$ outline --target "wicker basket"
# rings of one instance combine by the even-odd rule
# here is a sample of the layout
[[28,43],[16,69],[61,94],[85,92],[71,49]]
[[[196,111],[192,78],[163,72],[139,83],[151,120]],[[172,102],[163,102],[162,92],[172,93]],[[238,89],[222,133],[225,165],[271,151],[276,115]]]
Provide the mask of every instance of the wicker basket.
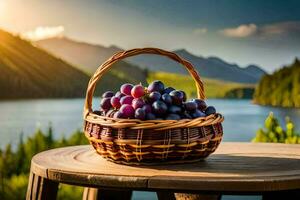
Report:
[[171,120],[149,120],[143,121],[135,119],[117,119],[98,115],[92,111],[92,101],[93,95],[97,82],[114,63],[122,59],[140,54],[155,54],[165,56],[183,65],[194,79],[197,90],[198,98],[205,99],[203,84],[198,74],[194,69],[191,63],[183,59],[174,53],[155,48],[142,48],[117,53],[101,65],[90,80],[88,85],[84,109],[84,133],[99,155],[112,161],[123,164],[151,164],[182,163],[198,161],[206,157],[210,154],[215,151],[222,139],[223,131],[221,123],[224,119],[222,115],[218,113],[210,116],[193,119]]

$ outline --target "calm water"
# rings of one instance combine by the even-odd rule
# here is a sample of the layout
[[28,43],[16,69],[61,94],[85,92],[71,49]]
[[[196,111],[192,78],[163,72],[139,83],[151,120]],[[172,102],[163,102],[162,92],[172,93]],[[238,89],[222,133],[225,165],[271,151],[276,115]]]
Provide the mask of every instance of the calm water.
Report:
[[[4,147],[8,143],[16,144],[21,133],[26,137],[34,133],[34,131],[38,126],[45,131],[51,122],[56,137],[57,139],[63,135],[67,136],[71,134],[74,130],[82,128],[82,110],[84,102],[84,99],[61,99],[59,100],[32,100],[10,101],[4,101],[0,102],[0,147]],[[299,130],[300,114],[300,109],[288,109],[269,107],[265,107],[251,104],[250,100],[231,100],[211,99],[207,101],[209,105],[214,105],[220,113],[221,113],[225,116],[225,120],[223,124],[224,128],[224,141],[249,141],[254,137],[256,130],[262,126],[269,112],[273,112],[281,121],[283,124],[285,116],[289,116],[296,124],[298,130]],[[155,199],[156,197],[155,193],[145,192],[135,192],[134,199]],[[250,199],[248,200],[261,199],[260,197],[237,197],[225,196],[221,200]],[[94,106],[99,105],[99,100],[94,101]]]
[[[32,100],[10,101],[4,101],[0,102],[0,147],[4,147],[9,142],[15,144],[22,132],[25,137],[31,135],[38,126],[45,131],[51,122],[54,129],[55,137],[58,138],[63,135],[67,136],[71,134],[74,130],[82,128],[82,110],[84,102],[84,99],[62,99],[58,100]],[[300,118],[300,109],[288,109],[269,107],[265,107],[252,104],[249,100],[233,100],[212,99],[208,100],[208,105],[214,105],[220,113],[221,113],[225,116],[225,120],[223,124],[224,128],[224,141],[249,141],[254,137],[256,130],[262,126],[265,119],[270,111],[280,118],[281,122],[284,122],[285,116],[290,116],[293,121],[299,126]],[[94,107],[99,104],[99,100],[94,100]]]

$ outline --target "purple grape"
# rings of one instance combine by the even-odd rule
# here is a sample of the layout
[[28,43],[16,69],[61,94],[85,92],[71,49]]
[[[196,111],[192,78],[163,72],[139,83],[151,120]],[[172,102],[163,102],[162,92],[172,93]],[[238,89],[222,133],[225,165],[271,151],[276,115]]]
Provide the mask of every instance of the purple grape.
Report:
[[121,99],[123,96],[127,96],[119,91],[117,93],[116,91],[115,97],[117,97]]
[[153,93],[152,91],[149,95],[148,100],[151,104],[152,103],[160,99],[161,98],[161,94],[159,92],[155,91]]
[[132,100],[132,105],[134,109],[142,108],[145,104],[144,100],[139,98],[136,98]]
[[208,115],[215,114],[216,113],[216,109],[212,106],[208,106],[205,110],[205,113],[208,117]]
[[135,98],[139,98],[143,96],[144,96],[145,93],[144,88],[142,85],[136,85],[132,88],[131,93],[131,95]]
[[146,119],[149,120],[155,120],[156,118],[156,116],[152,113],[147,113],[146,115]]
[[183,99],[182,99],[184,103],[187,99],[186,94],[184,91],[180,90],[180,91],[183,95]]
[[191,115],[188,113],[184,112],[181,116],[181,119],[192,119]]
[[128,104],[131,105],[132,104],[133,98],[133,97],[128,95],[123,97],[120,99],[121,106],[122,105]]
[[126,118],[133,118],[134,116],[135,111],[133,107],[130,105],[126,104],[121,106],[120,111],[123,117]]
[[170,105],[171,103],[172,105],[172,99],[170,95],[166,93],[164,94],[163,94],[161,98],[162,98],[162,99],[165,103]]
[[178,106],[172,105],[168,107],[168,113],[178,114],[182,112],[182,108]]
[[100,108],[101,106],[102,110],[106,110],[105,111],[109,110],[112,106],[110,102],[111,98],[109,97],[105,98],[102,98],[100,104]]
[[135,117],[136,119],[145,120],[146,115],[145,111],[141,108],[139,108],[135,110]]
[[163,92],[165,94],[169,94],[171,91],[176,90],[172,87],[169,87],[165,88]]
[[152,108],[154,113],[159,116],[164,115],[167,111],[168,108],[166,104],[162,101],[158,101],[160,100],[156,101],[152,104]]
[[121,112],[119,111],[118,111],[114,113],[113,118],[123,118],[123,116]]
[[166,120],[180,120],[181,118],[179,115],[171,113],[172,114],[168,114],[166,118]]
[[185,101],[184,106],[187,111],[193,111],[197,109],[197,103],[192,101],[188,101],[190,102],[186,102]]
[[120,98],[119,98],[115,96],[111,98],[110,102],[112,106],[113,107],[117,109],[121,107]]
[[115,94],[111,91],[106,91],[106,92],[102,94],[102,98],[104,98],[113,97],[114,95]]
[[162,93],[164,90],[164,84],[160,81],[156,80],[151,83],[149,85],[147,89],[149,92],[153,92],[156,91],[160,93]]
[[190,113],[190,114],[192,118],[205,117],[206,116],[205,113],[204,113],[201,111],[197,109],[195,111]]
[[133,85],[128,83],[126,83],[122,85],[120,89],[121,93],[125,94],[126,95],[131,95],[131,91],[133,87]]
[[147,113],[151,113],[152,112],[152,108],[151,105],[147,104],[146,104],[144,105],[143,105],[142,109]]
[[173,90],[175,91],[170,92],[170,95],[172,99],[173,104],[177,105],[181,105],[183,101],[184,96],[182,92],[177,90]]
[[206,109],[207,105],[208,104],[204,103],[206,102],[200,99],[194,99],[191,101],[195,101],[193,102],[197,103],[197,108],[202,111],[204,111]]

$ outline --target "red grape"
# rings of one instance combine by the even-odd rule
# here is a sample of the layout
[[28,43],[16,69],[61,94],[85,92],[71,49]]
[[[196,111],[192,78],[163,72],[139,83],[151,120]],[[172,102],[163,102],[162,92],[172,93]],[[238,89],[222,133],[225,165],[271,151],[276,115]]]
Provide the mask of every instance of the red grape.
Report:
[[133,118],[135,113],[135,111],[133,107],[131,105],[125,104],[126,105],[122,105],[120,109],[120,111],[123,117],[126,118]]
[[123,97],[120,99],[121,106],[122,105],[128,104],[131,105],[132,104],[133,98],[133,97],[128,95]]
[[119,111],[118,111],[114,113],[113,118],[123,118],[123,116],[121,112]]
[[110,102],[113,107],[118,109],[119,108],[121,107],[120,98],[119,97],[115,97],[115,96],[111,98]]
[[143,99],[137,98],[136,98],[132,100],[132,105],[134,109],[140,108],[144,106],[144,104],[145,104]]
[[123,96],[127,96],[119,91],[117,93],[116,91],[115,97],[117,97],[121,99]]
[[145,93],[144,88],[142,85],[136,85],[132,88],[131,93],[131,94],[134,98],[138,98],[144,96]]
[[124,84],[123,84],[120,89],[121,93],[125,94],[126,95],[131,95],[131,91],[133,87],[133,85],[128,83]]

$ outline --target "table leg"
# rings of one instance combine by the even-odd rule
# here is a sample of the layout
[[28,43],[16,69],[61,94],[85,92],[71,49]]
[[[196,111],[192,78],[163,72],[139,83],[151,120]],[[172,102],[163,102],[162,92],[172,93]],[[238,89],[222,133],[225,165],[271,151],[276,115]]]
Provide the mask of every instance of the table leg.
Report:
[[31,172],[29,177],[29,181],[27,191],[26,200],[52,200],[56,199],[58,188],[58,182],[55,182],[37,175]]
[[219,200],[221,199],[221,195],[216,195],[198,194],[180,193],[174,193],[166,191],[158,191],[160,192],[156,192],[159,200]]
[[284,191],[272,192],[263,194],[263,196],[262,200],[266,200],[283,199],[289,199],[293,200],[291,199],[299,200],[300,198],[300,190],[292,190],[288,191]]
[[130,200],[132,195],[132,191],[130,190],[124,190],[106,189],[88,188],[86,188],[84,189],[83,198],[81,199],[86,200],[120,200],[118,199],[126,200]]

